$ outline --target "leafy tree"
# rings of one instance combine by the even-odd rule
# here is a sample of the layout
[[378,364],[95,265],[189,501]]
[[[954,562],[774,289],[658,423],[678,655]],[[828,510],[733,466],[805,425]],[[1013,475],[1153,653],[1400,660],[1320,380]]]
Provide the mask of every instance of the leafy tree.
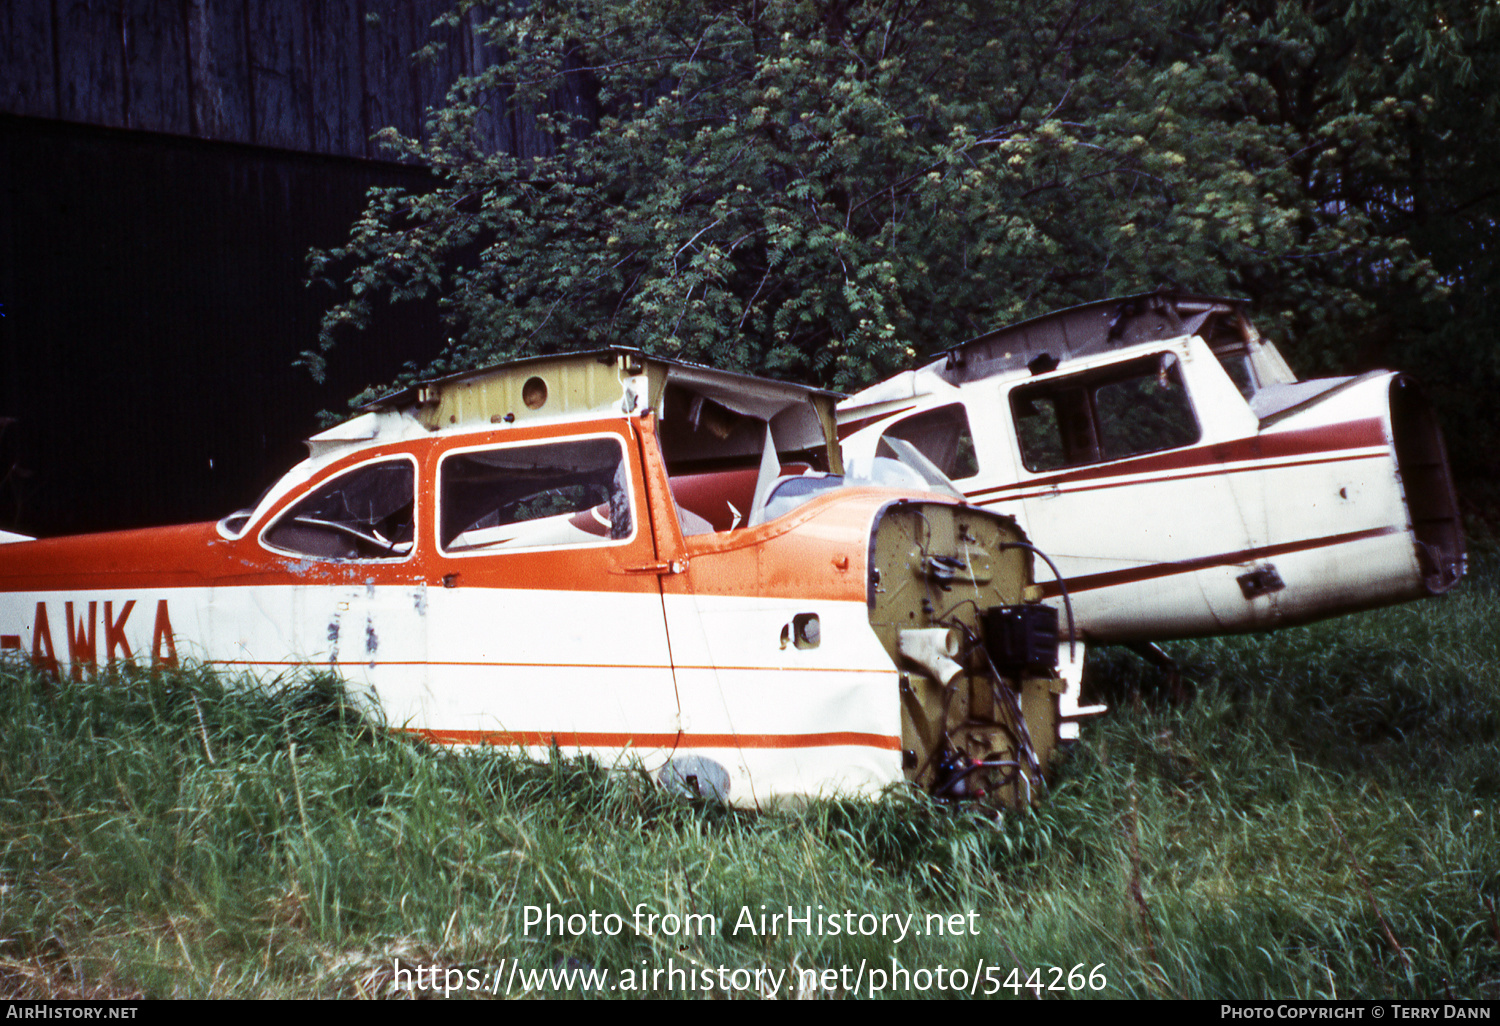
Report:
[[1285,252],[1282,258],[1311,261],[1304,285],[1270,297],[1280,304],[1303,372],[1391,366],[1412,370],[1429,386],[1443,417],[1462,493],[1500,515],[1500,463],[1492,404],[1500,389],[1500,345],[1494,327],[1500,315],[1500,268],[1496,262],[1500,208],[1500,152],[1492,145],[1500,100],[1500,8],[1493,3],[1393,0],[1287,3],[1268,0],[1184,4],[1181,38],[1230,62],[1259,87],[1245,113],[1283,133],[1284,169],[1312,208],[1364,226],[1345,243]]
[[[1447,230],[1458,217],[1471,238],[1493,232],[1493,217],[1464,174],[1476,151],[1454,141],[1455,117],[1491,118],[1489,9],[1458,20],[1437,0],[1359,0],[1355,3],[1165,0],[1145,7],[1088,0],[947,3],[934,0],[709,0],[535,0],[463,6],[437,27],[473,19],[494,58],[484,71],[456,82],[419,140],[383,133],[394,153],[433,168],[430,192],[376,191],[346,246],[311,257],[315,275],[341,278],[349,292],[326,316],[319,350],[304,357],[314,373],[341,332],[364,324],[382,301],[438,295],[455,339],[433,369],[448,370],[512,356],[622,343],[701,362],[843,388],[866,384],[999,323],[1106,295],[1170,285],[1256,299],[1260,321],[1310,364],[1347,360],[1352,326],[1369,325],[1394,292],[1408,328],[1494,273]],[[494,117],[533,116],[545,144],[523,155],[486,146]]]

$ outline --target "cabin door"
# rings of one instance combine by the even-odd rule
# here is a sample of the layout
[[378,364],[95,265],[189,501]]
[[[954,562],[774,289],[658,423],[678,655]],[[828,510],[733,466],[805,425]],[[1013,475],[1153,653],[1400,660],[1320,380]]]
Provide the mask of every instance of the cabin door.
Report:
[[1019,475],[1027,529],[1033,542],[1059,564],[1079,618],[1099,640],[1141,640],[1214,632],[1226,626],[1219,615],[1225,581],[1233,589],[1234,566],[1248,543],[1239,507],[1220,467],[1221,455],[1189,393],[1180,359],[1172,352],[1131,358],[1077,372],[1041,375],[1009,390],[1008,402],[1022,467]]
[[676,740],[678,707],[637,449],[616,432],[581,434],[575,433],[513,441],[515,432],[496,433],[488,443],[451,448],[436,462],[437,557],[427,597],[431,701],[423,713],[424,726],[441,740],[523,746],[542,756],[554,744],[566,754],[589,753],[608,765],[642,764],[649,772],[660,768]]
[[[215,662],[231,666],[246,666],[265,676],[301,667],[332,672],[359,689],[373,687],[386,711],[401,707],[424,686],[426,650],[425,587],[417,544],[417,458],[394,452],[337,470],[312,483],[254,539],[245,541],[265,563],[242,582],[229,580],[212,589],[206,636]],[[160,609],[155,635],[161,636]]]

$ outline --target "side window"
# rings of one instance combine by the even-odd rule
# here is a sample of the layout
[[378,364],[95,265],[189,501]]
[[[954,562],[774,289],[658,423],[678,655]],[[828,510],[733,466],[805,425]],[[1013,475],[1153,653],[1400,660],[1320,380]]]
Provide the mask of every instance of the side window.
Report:
[[954,403],[912,416],[893,425],[884,431],[881,438],[894,437],[908,441],[951,480],[959,480],[973,476],[980,471],[965,406],[961,403]]
[[447,552],[591,545],[630,537],[633,530],[628,471],[621,442],[611,437],[544,444],[511,446],[453,454],[444,458],[439,467],[440,548]]
[[1201,433],[1187,396],[1175,355],[1164,354],[1084,374],[1018,387],[1011,392],[1011,406],[1025,467],[1034,472],[1107,461],[1192,444]]
[[1041,471],[1098,461],[1098,448],[1088,410],[1086,391],[1080,387],[1042,391],[1028,386],[1012,391],[1011,403],[1024,463],[1028,470]]
[[1216,353],[1220,363],[1242,396],[1248,401],[1253,397],[1256,387],[1248,358],[1242,354],[1237,353],[1223,354]]
[[264,543],[291,553],[325,559],[400,559],[411,553],[414,539],[415,473],[412,461],[402,458],[363,465],[322,485],[287,511],[263,534]]

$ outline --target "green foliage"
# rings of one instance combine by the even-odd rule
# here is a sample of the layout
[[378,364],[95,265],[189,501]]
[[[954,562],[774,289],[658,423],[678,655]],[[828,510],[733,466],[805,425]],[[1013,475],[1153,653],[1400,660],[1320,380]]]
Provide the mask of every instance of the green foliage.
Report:
[[[434,170],[430,192],[375,191],[347,246],[311,257],[314,275],[341,278],[348,293],[327,315],[313,370],[346,327],[364,325],[380,301],[439,295],[455,340],[433,369],[446,370],[519,355],[621,343],[706,363],[844,388],[866,384],[1000,322],[1107,295],[1169,285],[1257,299],[1261,318],[1308,365],[1347,359],[1345,339],[1397,290],[1404,326],[1426,316],[1479,270],[1438,249],[1450,226],[1434,213],[1467,207],[1473,186],[1460,176],[1476,150],[1454,139],[1451,110],[1490,119],[1494,92],[1462,87],[1488,74],[1494,38],[1484,17],[1459,18],[1434,0],[1291,4],[1260,0],[1119,5],[1092,0],[944,3],[909,0],[678,3],[613,0],[535,0],[465,6],[439,23],[439,35],[468,19],[488,46],[489,66],[456,82],[418,140],[382,133],[393,153]],[[487,149],[493,118],[534,119],[541,140],[523,155]],[[1487,223],[1484,205],[1469,211],[1468,228]]]

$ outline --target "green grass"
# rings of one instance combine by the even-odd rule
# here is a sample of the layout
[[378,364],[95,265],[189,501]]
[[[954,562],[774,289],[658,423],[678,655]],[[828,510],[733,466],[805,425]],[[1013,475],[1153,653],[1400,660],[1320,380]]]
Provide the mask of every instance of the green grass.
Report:
[[[1491,558],[1449,597],[1262,636],[1172,645],[1198,695],[1186,708],[1157,702],[1158,674],[1128,653],[1094,652],[1087,671],[1117,709],[1089,725],[1047,799],[1033,811],[993,818],[896,793],[880,803],[832,802],[764,815],[665,797],[640,778],[569,761],[534,766],[494,753],[464,756],[401,741],[354,715],[336,682],[320,678],[277,690],[192,672],[59,684],[9,666],[0,682],[0,997],[337,997],[390,995],[399,970],[588,969],[640,973],[651,994],[722,996],[717,969],[786,972],[780,992],[797,991],[799,970],[835,970],[832,989],[801,988],[809,996],[845,996],[861,964],[860,997],[871,992],[871,970],[913,972],[895,996],[951,995],[954,968],[1009,997],[1033,967],[1081,968],[1079,996],[1198,998],[1500,997],[1500,567]],[[906,938],[735,933],[738,916],[822,905],[822,913],[957,915],[960,934]],[[648,915],[716,915],[718,931],[694,936],[631,929],[636,908]],[[560,914],[596,914],[596,929],[569,936],[526,927],[522,909],[549,906]],[[1105,985],[1095,993],[1084,982],[1096,965]],[[550,997],[559,990],[544,978],[529,992]],[[602,933],[610,913],[625,927],[614,937]]]

